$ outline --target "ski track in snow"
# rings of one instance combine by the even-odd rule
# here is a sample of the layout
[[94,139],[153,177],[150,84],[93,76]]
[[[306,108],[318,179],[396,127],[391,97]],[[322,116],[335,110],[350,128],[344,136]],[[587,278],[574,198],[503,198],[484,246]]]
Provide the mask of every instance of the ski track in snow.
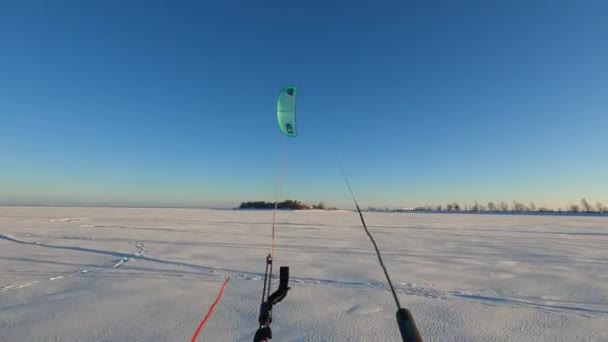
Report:
[[[133,244],[136,249],[136,252],[129,255],[124,256],[117,260],[112,261],[113,265],[112,268],[115,269],[121,267],[134,258],[139,258],[149,251],[144,247],[144,243],[137,241],[131,241],[130,244]],[[102,265],[95,267],[82,269],[69,273],[66,275],[59,275],[48,278],[47,281],[55,281],[101,271],[105,270],[107,268]],[[39,281],[34,281],[20,284],[8,285],[0,288],[0,294],[13,290],[22,289],[42,283]],[[38,247],[46,247],[52,245],[44,244],[38,241],[32,242],[21,241],[14,238],[7,234],[0,234],[0,240],[5,240],[21,244],[34,245]],[[63,239],[84,240],[93,240],[96,238],[86,238],[70,236],[64,236]],[[18,237],[20,235],[29,237],[36,236],[33,234],[10,234]],[[117,251],[116,254],[120,254]]]
[[[430,284],[402,283],[396,286],[396,291],[403,295],[445,300],[457,300],[484,304],[489,305],[528,309],[544,312],[557,313],[572,313],[587,317],[608,317],[608,312],[594,307],[587,307],[559,304],[549,301],[502,297],[495,294],[470,292],[458,290],[441,290]],[[142,242],[133,241],[129,242],[136,248],[136,252],[113,261],[112,270],[123,266],[133,259],[174,265],[179,267],[195,269],[200,277],[216,280],[224,279],[230,277],[235,280],[254,281],[262,281],[263,275],[259,273],[247,272],[189,264],[145,257],[148,251]],[[293,278],[289,280],[296,286],[322,286],[349,289],[365,289],[377,291],[388,291],[388,286],[382,281],[354,282],[327,279]],[[82,269],[71,273],[66,276],[57,276],[47,279],[51,281],[80,276],[96,272],[104,271],[111,272],[107,267],[101,265],[97,267]],[[38,281],[20,284],[10,285],[0,288],[0,293],[29,287],[41,283]],[[17,240],[5,234],[0,234],[0,238],[18,243],[33,244],[40,246],[50,246],[37,241],[33,243]],[[184,277],[184,275],[159,271],[153,275],[163,277]],[[72,236],[64,236],[60,238],[76,240],[92,239]],[[31,238],[34,234],[22,234]],[[138,272],[129,272],[130,276]]]
[[69,217],[67,218],[52,218],[48,220],[51,222],[57,222],[55,221],[62,222],[68,222],[79,221],[83,221],[90,220],[90,218],[84,217]]
[[[586,317],[608,317],[608,311],[593,308],[560,304],[558,305],[551,301],[536,300],[530,299],[521,299],[502,297],[496,295],[475,293],[457,290],[441,290],[429,284],[420,284],[404,283],[395,287],[398,294],[409,296],[417,296],[434,299],[457,301],[464,301],[488,305],[527,309],[543,312],[552,313],[568,313],[577,314]],[[296,286],[322,286],[347,289],[365,289],[377,291],[389,291],[388,285],[382,282],[371,281],[367,282],[353,282],[321,279],[303,278],[290,278],[290,281]],[[256,281],[262,281],[263,275],[245,272],[229,272],[222,270],[214,270],[215,278],[224,279],[229,276],[233,279]],[[599,304],[595,306],[603,306]]]
[[32,286],[38,283],[38,281],[32,281],[34,282],[30,282],[12,285],[8,285],[1,288],[0,289],[0,293],[6,292],[11,290],[20,289]]

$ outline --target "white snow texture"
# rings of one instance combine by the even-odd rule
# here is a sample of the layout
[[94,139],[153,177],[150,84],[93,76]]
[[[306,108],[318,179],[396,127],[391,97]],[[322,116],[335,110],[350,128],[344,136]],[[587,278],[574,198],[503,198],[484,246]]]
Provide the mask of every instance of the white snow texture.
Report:
[[[188,341],[227,277],[232,277],[221,302],[202,332],[199,341],[253,341],[261,295],[263,274],[270,239],[272,212],[224,210],[0,207],[0,341]],[[599,217],[367,213],[366,220],[379,245],[403,306],[412,310],[425,341],[608,341],[608,219]],[[278,213],[275,271],[282,265],[290,266],[292,291],[274,310],[273,331],[274,341],[401,341],[394,316],[396,309],[374,252],[354,212],[284,211]]]

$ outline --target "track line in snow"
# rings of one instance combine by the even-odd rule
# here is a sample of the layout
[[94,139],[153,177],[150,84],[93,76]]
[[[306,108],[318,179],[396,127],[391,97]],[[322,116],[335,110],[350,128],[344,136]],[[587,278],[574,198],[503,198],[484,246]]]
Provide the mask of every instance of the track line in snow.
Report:
[[83,217],[69,217],[67,218],[52,218],[48,220],[51,222],[56,222],[54,221],[65,222],[82,221],[91,220],[91,218]]
[[38,281],[32,281],[34,282],[30,282],[12,285],[5,286],[1,288],[0,289],[0,293],[6,292],[12,290],[24,288],[32,286],[38,283]]
[[608,310],[601,304],[588,304],[585,306],[577,306],[569,304],[558,304],[552,301],[543,301],[527,299],[522,299],[476,294],[467,294],[456,291],[450,291],[450,295],[454,298],[463,299],[466,301],[496,306],[518,308],[532,309],[536,311],[551,313],[574,313],[586,317],[593,317],[595,316],[608,317]]
[[[148,252],[144,245],[144,243],[139,241],[132,241],[129,243],[134,245],[136,249],[136,252],[123,256],[120,259],[112,261],[113,265],[112,268],[115,269],[120,267],[128,262],[133,258],[139,258]],[[0,234],[0,240],[4,240],[16,243],[36,246],[37,247],[48,247],[64,249],[83,250],[87,250],[81,246],[76,247],[58,247],[44,244],[38,241],[34,242],[28,242],[15,239],[6,234]],[[99,267],[87,268],[70,273],[66,276],[62,275],[54,276],[47,279],[49,281],[54,281],[85,275],[103,270],[107,268],[100,265]],[[0,288],[0,293],[32,286],[41,282],[37,281],[34,281],[32,282],[24,283],[20,284],[8,285]],[[103,253],[106,254],[122,254],[120,253]],[[92,237],[91,240],[96,239]]]
[[[431,284],[401,283],[396,289],[400,295],[422,297],[433,299],[456,301],[495,306],[531,310],[548,313],[569,314],[575,314],[587,317],[608,317],[608,308],[601,304],[587,305],[572,303],[565,305],[557,305],[551,301],[547,301],[517,298],[511,298],[495,295],[476,293],[471,293],[459,290],[442,290]],[[366,289],[376,291],[388,291],[388,287],[384,282],[372,281],[363,282],[308,278],[291,278],[290,281],[296,286],[323,286],[348,289]],[[236,271],[202,266],[191,265],[199,271],[199,275],[215,280],[230,277],[235,280],[256,281],[262,281],[262,275],[257,273]],[[155,276],[178,277],[183,277],[183,275],[161,271],[154,273]],[[150,274],[149,272],[145,272],[142,274]]]
[[[543,312],[567,314],[576,314],[587,317],[594,316],[608,317],[608,308],[603,304],[566,303],[522,298],[511,298],[489,293],[475,293],[458,290],[442,290],[431,284],[400,283],[396,290],[401,295],[422,297],[436,299],[448,300],[539,311]],[[4,234],[0,234],[0,239],[22,244],[44,247],[64,249],[108,255],[118,256],[120,258],[114,260],[110,270],[120,268],[133,259],[149,262],[196,270],[192,275],[207,277],[211,279],[216,279],[230,277],[235,280],[258,281],[263,280],[263,275],[258,273],[227,269],[211,267],[155,258],[146,256],[148,251],[142,242],[134,241],[128,242],[136,248],[135,252],[130,254],[79,247],[54,246],[37,242],[29,242],[21,241]],[[339,288],[366,289],[377,291],[389,291],[385,282],[373,281],[364,282],[308,278],[292,278],[293,283],[300,286],[325,286]],[[159,270],[141,272],[144,274],[164,277],[184,277],[178,272],[167,272]],[[108,269],[102,266],[94,268],[88,268],[71,273],[66,277],[76,277]],[[31,286],[39,282],[33,282],[6,286],[0,289],[0,293]],[[53,280],[64,279],[59,277],[52,277]],[[132,271],[128,274],[137,274]]]
[[[138,258],[147,253],[149,251],[144,247],[144,243],[137,241],[131,241],[130,244],[132,244],[136,247],[137,251],[129,255],[121,257],[120,259],[112,261],[113,265],[112,268],[114,269],[118,268],[122,266],[134,258]],[[103,271],[107,267],[99,267],[94,267],[96,268],[85,269],[75,272],[69,275],[69,277],[74,277],[82,274],[86,274],[94,272]]]
[[[401,295],[472,303],[486,305],[532,310],[542,312],[566,314],[575,314],[587,317],[608,317],[608,308],[602,304],[585,305],[581,303],[570,303],[562,305],[557,305],[550,301],[537,300],[521,298],[510,298],[494,294],[482,293],[474,293],[458,290],[443,290],[432,284],[402,283],[396,287],[396,291]],[[209,279],[217,280],[229,277],[236,280],[255,281],[262,281],[263,276],[257,273],[185,264],[152,258],[142,257],[141,261],[151,261],[196,269],[197,273],[192,273],[188,275],[202,276]],[[387,284],[379,281],[368,281],[364,282],[308,278],[295,278],[289,280],[296,286],[322,286],[347,289],[366,289],[376,291],[388,291]],[[151,273],[156,277],[185,277],[178,272],[167,272],[156,270]],[[150,275],[151,271],[145,271],[140,275]],[[129,272],[131,276],[137,273]]]

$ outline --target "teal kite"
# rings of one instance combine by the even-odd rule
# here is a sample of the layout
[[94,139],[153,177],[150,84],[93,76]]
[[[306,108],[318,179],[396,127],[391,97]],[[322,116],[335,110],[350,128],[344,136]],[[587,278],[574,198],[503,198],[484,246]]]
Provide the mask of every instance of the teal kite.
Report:
[[277,116],[279,128],[284,135],[291,137],[295,137],[298,136],[296,122],[296,104],[297,86],[286,86],[281,91],[278,98],[277,111]]

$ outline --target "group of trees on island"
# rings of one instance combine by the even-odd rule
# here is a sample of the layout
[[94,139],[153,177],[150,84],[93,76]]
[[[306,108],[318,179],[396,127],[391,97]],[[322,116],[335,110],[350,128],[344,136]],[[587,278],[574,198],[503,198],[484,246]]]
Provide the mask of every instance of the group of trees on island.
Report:
[[[317,210],[335,210],[338,208],[327,206],[324,202],[320,202],[317,204],[310,205],[296,200],[288,200],[290,199],[280,202],[276,202],[277,209],[304,210],[316,209]],[[242,202],[238,209],[275,209],[275,202],[257,201],[249,201],[247,202]]]

